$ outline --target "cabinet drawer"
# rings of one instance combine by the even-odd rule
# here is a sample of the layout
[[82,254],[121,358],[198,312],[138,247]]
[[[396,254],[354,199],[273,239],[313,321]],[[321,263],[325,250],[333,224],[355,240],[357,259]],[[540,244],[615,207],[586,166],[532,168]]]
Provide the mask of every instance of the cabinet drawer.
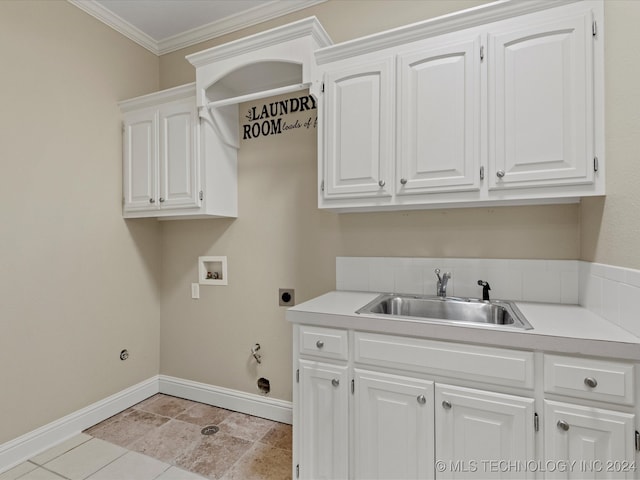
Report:
[[634,365],[629,363],[551,355],[544,355],[544,387],[546,392],[588,399],[628,404],[634,404]]
[[355,358],[356,362],[427,373],[487,383],[524,388],[534,388],[534,364],[532,352],[519,351],[480,346],[456,344],[427,340],[366,333],[355,333]]
[[300,353],[304,355],[311,355],[319,357],[343,360],[348,360],[348,336],[345,330],[306,326],[301,326],[299,330],[300,339]]

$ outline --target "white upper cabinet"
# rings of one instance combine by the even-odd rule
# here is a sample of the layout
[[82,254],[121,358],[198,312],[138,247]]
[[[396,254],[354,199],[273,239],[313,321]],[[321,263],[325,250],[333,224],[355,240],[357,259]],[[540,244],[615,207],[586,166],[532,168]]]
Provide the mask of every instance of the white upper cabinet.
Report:
[[156,172],[157,168],[156,152],[158,148],[157,136],[158,114],[157,109],[145,109],[145,110],[133,112],[125,116],[124,124],[123,192],[125,211],[144,210],[154,210],[157,194]]
[[197,139],[197,118],[195,104],[192,98],[162,106],[159,111],[160,147],[159,175],[160,185],[160,195],[159,200],[163,207],[172,208],[194,207],[199,205],[199,191]]
[[[320,94],[319,207],[341,211],[548,203],[577,202],[581,196],[604,195],[604,89],[603,0],[583,0],[561,5],[551,2],[510,2],[494,3],[322,49],[315,53],[326,91]],[[394,59],[389,76],[396,80],[384,82],[388,58]],[[390,142],[394,151],[386,153]]]
[[314,51],[332,44],[331,40],[315,17],[310,17],[189,55],[187,59],[195,68],[196,82],[119,103],[124,116],[124,136],[123,213],[125,217],[161,217],[166,219],[228,217],[238,217],[237,182],[237,151],[240,147],[238,105],[243,102],[306,89],[317,96],[320,84],[315,73]]
[[398,55],[399,99],[398,106],[399,120],[398,171],[396,189],[398,195],[445,192],[465,190],[480,190],[480,183],[480,37],[447,43],[433,39],[423,42],[410,52]]
[[199,120],[196,107],[195,84],[182,86],[120,102],[124,120],[123,151],[123,217],[129,218],[156,217],[166,219],[228,217],[237,216],[236,170],[230,170],[220,155],[221,147],[212,128]]
[[123,192],[124,201],[123,210],[125,217],[163,216],[174,213],[175,209],[198,209],[200,204],[199,153],[197,148],[198,130],[198,122],[195,106],[195,92],[192,85],[123,102],[120,105],[124,113]]
[[538,14],[538,22],[515,20],[489,33],[489,115],[490,121],[489,166],[489,189],[495,189],[592,183],[594,179],[593,62],[592,16],[590,11],[558,18],[557,14]]
[[327,197],[335,198],[353,196],[390,196],[389,190],[392,186],[393,132],[393,59],[389,57],[377,61],[327,71],[325,77],[325,89],[326,115],[324,120],[326,163],[326,175],[325,192]]

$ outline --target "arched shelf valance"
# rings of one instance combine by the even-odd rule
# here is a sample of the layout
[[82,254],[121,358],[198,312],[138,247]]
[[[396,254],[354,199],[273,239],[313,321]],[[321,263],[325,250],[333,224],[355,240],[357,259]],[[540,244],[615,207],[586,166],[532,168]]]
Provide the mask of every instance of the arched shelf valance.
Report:
[[317,79],[314,74],[316,67],[314,53],[317,49],[331,45],[332,41],[315,16],[218,46],[187,56],[187,60],[196,67],[196,81],[197,103],[200,117],[210,123],[225,144],[238,149],[238,104],[242,102],[295,91],[308,88],[314,96],[317,92]]

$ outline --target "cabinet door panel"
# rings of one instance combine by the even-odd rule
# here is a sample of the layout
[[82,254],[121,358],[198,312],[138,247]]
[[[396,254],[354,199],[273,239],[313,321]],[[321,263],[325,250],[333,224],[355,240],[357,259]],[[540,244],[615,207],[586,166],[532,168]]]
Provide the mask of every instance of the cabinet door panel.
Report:
[[419,51],[401,55],[398,60],[400,84],[400,122],[397,189],[398,194],[430,193],[467,190],[479,190],[480,80],[480,38],[442,46],[442,41],[425,43]]
[[[489,34],[489,86],[490,127],[489,161],[492,168],[489,174],[489,188],[493,189],[550,185],[567,185],[593,182],[593,92],[591,14],[584,14],[558,20],[550,17],[534,26],[512,21],[507,32]],[[498,171],[505,172],[501,178],[497,175]]]
[[533,473],[506,469],[502,471],[491,467],[490,461],[518,462],[522,465],[535,458],[534,441],[534,400],[530,398],[520,397],[438,384],[435,390],[435,411],[436,437],[438,441],[436,445],[436,460],[446,467],[436,473],[439,478],[526,478],[533,477]]
[[300,360],[300,424],[299,428],[301,440],[297,443],[301,447],[299,456],[300,478],[333,480],[347,478],[348,474],[348,386],[347,367],[338,366],[315,362]]
[[325,75],[325,160],[326,166],[325,197],[389,196],[388,187],[392,183],[390,166],[393,162],[393,80],[392,75],[393,67],[392,58],[370,64],[358,65],[330,72]]
[[564,472],[553,472],[549,478],[634,478],[633,471],[622,467],[634,465],[634,432],[635,416],[630,414],[545,400],[545,459],[550,462],[563,461],[576,462],[573,467]]
[[157,114],[155,110],[150,110],[130,114],[125,118],[124,127],[124,160],[123,165],[124,211],[139,210],[154,210],[158,208],[156,196],[156,164]]
[[356,389],[355,424],[355,478],[378,479],[433,478],[433,382],[417,379],[360,370],[355,370]]
[[191,100],[164,105],[160,111],[160,201],[161,207],[168,208],[190,207],[199,206],[196,137],[196,115],[195,106]]

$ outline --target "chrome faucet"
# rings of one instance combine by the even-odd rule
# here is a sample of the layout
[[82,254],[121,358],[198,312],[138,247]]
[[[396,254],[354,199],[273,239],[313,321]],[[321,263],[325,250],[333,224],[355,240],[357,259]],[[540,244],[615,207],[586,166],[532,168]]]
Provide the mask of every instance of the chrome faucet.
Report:
[[444,273],[441,278],[440,269],[436,268],[435,273],[438,279],[437,284],[437,288],[436,292],[437,296],[442,297],[446,297],[446,292],[448,281],[451,277],[451,273],[449,272]]

